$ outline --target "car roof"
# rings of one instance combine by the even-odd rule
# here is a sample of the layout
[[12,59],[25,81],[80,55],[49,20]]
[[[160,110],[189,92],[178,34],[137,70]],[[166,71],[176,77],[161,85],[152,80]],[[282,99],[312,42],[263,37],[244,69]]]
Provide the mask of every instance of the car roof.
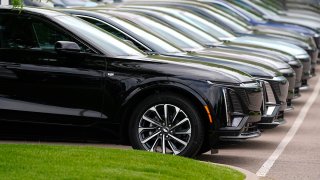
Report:
[[0,6],[0,12],[8,12],[27,13],[39,15],[50,17],[59,16],[64,16],[67,15],[63,13],[55,10],[42,8],[35,8],[29,7],[15,8],[12,6]]

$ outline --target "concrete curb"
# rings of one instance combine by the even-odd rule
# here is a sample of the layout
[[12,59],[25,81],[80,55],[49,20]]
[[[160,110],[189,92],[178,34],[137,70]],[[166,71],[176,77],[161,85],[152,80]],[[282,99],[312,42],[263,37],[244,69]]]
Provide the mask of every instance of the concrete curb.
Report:
[[241,172],[246,176],[245,180],[259,180],[260,178],[255,174],[247,170],[237,167],[223,164],[214,163],[206,161],[202,161],[202,162],[215,165],[229,167],[229,168],[237,170]]

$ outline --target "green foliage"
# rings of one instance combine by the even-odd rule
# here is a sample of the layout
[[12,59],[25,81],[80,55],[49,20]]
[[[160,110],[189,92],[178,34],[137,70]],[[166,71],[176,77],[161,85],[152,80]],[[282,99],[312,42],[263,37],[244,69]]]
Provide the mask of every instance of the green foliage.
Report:
[[146,179],[201,179],[240,180],[245,178],[245,175],[233,169],[201,162],[191,159],[176,156],[132,150],[122,150],[92,147],[62,146],[36,145],[28,145],[24,144],[18,145],[11,145],[2,144],[0,147],[0,180],[15,179],[22,179],[26,180],[43,179],[47,180],[54,179]]
[[11,2],[14,8],[22,8],[23,6],[23,0],[11,0]]

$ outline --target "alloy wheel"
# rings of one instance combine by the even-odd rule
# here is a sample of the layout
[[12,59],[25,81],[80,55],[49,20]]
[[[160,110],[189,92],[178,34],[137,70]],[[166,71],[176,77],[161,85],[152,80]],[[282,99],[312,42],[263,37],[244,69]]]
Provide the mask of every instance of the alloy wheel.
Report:
[[139,122],[139,130],[138,130],[140,142],[146,150],[153,152],[159,152],[165,154],[172,154],[176,155],[181,153],[188,145],[192,134],[191,128],[191,124],[189,118],[183,110],[176,106],[171,104],[158,104],[148,109],[142,116]]

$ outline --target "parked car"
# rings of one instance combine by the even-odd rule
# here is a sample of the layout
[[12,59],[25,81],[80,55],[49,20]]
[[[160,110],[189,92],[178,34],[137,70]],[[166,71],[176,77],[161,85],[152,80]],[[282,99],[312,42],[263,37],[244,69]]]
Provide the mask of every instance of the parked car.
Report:
[[248,129],[251,124],[260,121],[263,90],[260,83],[247,74],[237,70],[221,66],[205,65],[191,61],[185,58],[170,58],[159,55],[147,55],[123,42],[111,35],[77,18],[52,10],[30,8],[14,9],[7,7],[0,7],[0,46],[0,83],[0,103],[1,121],[24,128],[39,125],[58,129],[66,126],[71,127],[80,127],[104,131],[106,139],[118,140],[124,142],[129,139],[133,148],[151,151],[192,157],[206,148],[214,146],[220,136],[237,136]]
[[282,22],[286,23],[295,24],[310,28],[317,31],[318,32],[320,32],[320,22],[318,21],[308,19],[293,17],[286,16],[284,15],[280,15],[270,10],[256,4],[252,1],[242,0],[232,1],[228,0],[228,2],[232,3],[245,9],[251,12],[264,18],[265,19],[277,22]]
[[[260,56],[265,57],[266,62],[259,61],[259,63],[265,63],[265,65],[275,64],[271,61],[277,61],[275,68],[280,70],[289,81],[290,83],[288,98],[288,106],[291,107],[291,99],[295,96],[299,96],[299,88],[301,85],[302,67],[303,67],[300,61],[295,59],[292,57],[284,56],[280,54],[266,50],[266,51],[260,49],[259,51],[254,48],[246,46],[231,46],[228,44],[223,44],[213,37],[197,28],[189,24],[178,19],[168,15],[160,12],[142,9],[127,9],[129,8],[124,9],[122,8],[117,10],[123,9],[124,11],[137,12],[143,13],[150,17],[157,19],[174,29],[185,34],[186,35],[199,43],[204,46],[209,47],[213,47],[213,49],[219,48],[225,50],[229,50],[229,53],[232,53],[232,51],[236,51],[233,53],[239,53],[239,50],[246,54],[251,54]],[[279,65],[282,63],[274,57],[276,57],[288,63],[294,70],[296,75],[293,75],[290,71],[292,70],[286,70],[288,66]],[[296,78],[296,82],[292,82],[292,78]],[[104,7],[102,11],[106,11]]]
[[277,34],[280,30],[288,32],[295,32],[301,34],[299,35],[315,37],[314,38],[317,45],[319,45],[320,44],[319,37],[319,33],[313,30],[303,26],[296,25],[285,23],[281,23],[277,22],[269,21],[252,13],[232,4],[226,1],[218,0],[200,0],[198,1],[204,2],[213,6],[220,9],[221,10],[227,12],[231,15],[237,16],[238,18],[243,20],[250,24],[256,31],[256,29],[260,31],[266,31],[265,28],[270,29],[274,29],[278,30]]
[[[302,86],[308,86],[308,79],[310,79],[311,65],[311,59],[308,53],[304,50],[292,44],[283,42],[279,40],[270,40],[262,38],[257,38],[246,36],[238,37],[231,33],[226,31],[222,28],[219,28],[212,23],[208,21],[205,23],[201,23],[198,15],[198,19],[192,18],[184,14],[189,10],[189,14],[193,12],[199,13],[204,16],[208,19],[214,19],[218,14],[210,11],[210,10],[203,7],[196,6],[193,4],[176,2],[158,1],[153,1],[148,4],[146,1],[147,5],[133,6],[131,7],[137,8],[141,8],[155,10],[168,14],[193,25],[198,28],[217,38],[222,41],[225,41],[225,44],[232,46],[240,46],[252,47],[262,49],[267,49],[271,53],[275,51],[282,54],[290,55],[299,60],[303,63]],[[318,53],[314,51],[311,51],[311,54]],[[180,13],[178,8],[183,8]],[[138,4],[138,2],[134,2],[133,4]],[[229,19],[225,18],[226,22]],[[192,10],[190,12],[190,7]]]
[[[319,53],[318,49],[320,44],[319,37],[320,39],[319,33],[308,28],[297,25],[293,25],[273,22],[265,21],[254,15],[249,12],[242,12],[227,2],[219,0],[202,0],[207,4],[218,9],[227,13],[231,16],[238,19],[242,22],[249,26],[251,31],[249,33],[240,31],[239,32],[235,31],[235,32],[243,35],[261,38],[266,38],[270,40],[279,41],[283,41],[294,44],[305,49],[311,57],[311,75],[315,76],[315,70]],[[255,28],[251,28],[252,25]],[[253,34],[259,34],[257,36]]]
[[[288,82],[285,77],[282,76],[280,72],[274,69],[269,66],[254,62],[253,57],[251,62],[245,56],[243,60],[238,59],[234,56],[227,54],[217,54],[209,49],[205,50],[205,48],[176,31],[160,23],[158,23],[144,16],[131,13],[115,11],[109,11],[105,13],[81,10],[63,10],[94,24],[103,29],[126,41],[129,41],[143,51],[157,53],[171,57],[181,57],[205,63],[211,63],[225,66],[237,69],[247,73],[255,77],[261,81],[266,81],[267,84],[265,88],[267,89],[265,96],[265,107],[262,108],[262,118],[258,125],[265,128],[273,128],[284,122],[284,111],[287,106],[286,100],[289,86]],[[185,49],[186,54],[181,51],[174,51],[168,49],[176,49],[177,46],[180,50]],[[232,137],[232,139],[236,139],[236,137]],[[241,138],[246,137],[242,135]]]
[[[31,0],[23,0],[24,5],[34,7],[39,7],[52,8],[56,7],[57,8],[63,8],[82,7],[95,7],[99,5],[98,3],[88,0],[49,0],[51,1],[45,0],[39,0],[35,1]],[[106,2],[100,2],[103,3],[108,3]]]

